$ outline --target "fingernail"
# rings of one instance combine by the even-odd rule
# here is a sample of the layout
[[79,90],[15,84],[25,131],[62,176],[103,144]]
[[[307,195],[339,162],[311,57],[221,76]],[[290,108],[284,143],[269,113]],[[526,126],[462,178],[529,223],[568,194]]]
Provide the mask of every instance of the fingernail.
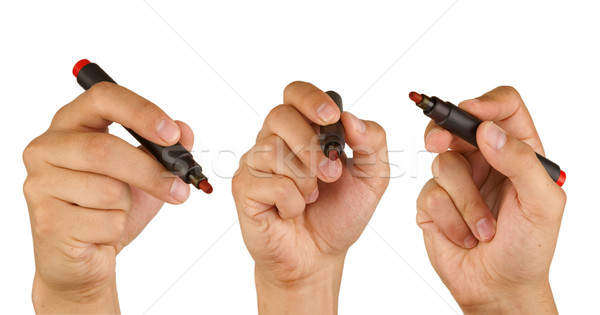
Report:
[[505,144],[507,139],[505,132],[498,126],[492,122],[488,126],[485,131],[485,142],[491,147],[497,150],[501,150]]
[[477,239],[472,235],[470,235],[466,237],[463,242],[464,246],[469,249],[475,247],[476,243],[477,245]]
[[429,144],[429,139],[436,134],[437,134],[443,131],[444,130],[434,129],[433,129],[426,135],[425,140],[425,147],[428,151],[432,151],[433,147],[432,148]]
[[492,222],[485,218],[480,220],[476,223],[476,228],[479,235],[479,239],[483,241],[486,241],[490,239],[494,236],[495,231],[494,230],[495,228]]
[[319,118],[324,122],[322,123],[331,124],[335,122],[333,120],[337,114],[337,110],[334,105],[325,103],[325,104],[320,105],[320,106],[317,110],[317,114]]
[[180,202],[182,202],[186,200],[188,196],[189,192],[188,185],[186,184],[181,180],[177,178],[173,181],[170,191],[170,195],[176,200]]
[[168,143],[175,143],[179,136],[179,130],[175,123],[171,121],[167,122],[167,121],[168,120],[164,119],[158,124],[157,128],[157,132],[159,137],[164,141]]
[[316,187],[312,193],[310,195],[308,199],[308,203],[312,203],[316,201],[318,197],[319,193],[318,187]]
[[356,117],[356,116],[350,113],[346,113],[351,117],[352,121],[353,128],[361,134],[365,134],[366,132],[366,126],[364,122]]
[[327,177],[332,179],[337,177],[339,172],[338,167],[338,163],[336,159],[336,161],[332,161],[326,158],[320,162],[319,167],[320,172]]

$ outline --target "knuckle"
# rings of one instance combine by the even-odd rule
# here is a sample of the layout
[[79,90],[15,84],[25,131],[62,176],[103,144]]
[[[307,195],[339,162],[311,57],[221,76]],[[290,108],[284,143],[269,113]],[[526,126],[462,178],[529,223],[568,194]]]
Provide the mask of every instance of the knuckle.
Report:
[[290,83],[284,88],[284,95],[290,92],[290,90],[292,90],[296,88],[300,85],[304,84],[306,82],[300,81],[294,81]]
[[243,166],[247,164],[249,159],[252,154],[252,150],[250,150],[242,155],[239,161],[238,166],[238,170],[236,173],[236,175],[240,172]]
[[31,176],[27,176],[27,177],[23,184],[23,193],[26,198],[29,198],[33,196],[36,196],[38,193],[39,186],[38,186],[36,181],[31,178]]
[[429,194],[430,188],[430,187],[435,186],[437,186],[435,179],[432,178],[425,183],[420,192],[417,198],[416,203],[417,212],[421,212],[425,211],[426,203],[426,199]]
[[84,151],[88,161],[94,163],[98,162],[102,162],[108,159],[113,154],[114,142],[112,136],[106,134],[96,133],[92,133],[88,138],[84,145]]
[[62,120],[65,115],[65,113],[67,110],[68,104],[63,106],[55,113],[55,114],[51,122],[51,125],[55,125],[58,121]]
[[257,143],[254,147],[249,153],[247,161],[249,166],[254,167],[260,159],[261,163],[265,163],[268,165],[272,165],[272,163],[276,162],[277,158],[283,150],[283,144],[279,137],[274,135],[272,135]]
[[280,214],[283,219],[291,219],[299,216],[305,209],[306,205],[302,196],[296,193],[295,195],[291,195],[287,196],[287,200],[285,209],[280,209]]
[[275,191],[275,195],[280,199],[284,199],[294,195],[297,191],[295,184],[290,180],[286,178],[282,178],[274,187]]
[[89,89],[86,92],[89,101],[92,106],[96,107],[101,104],[103,99],[110,90],[115,88],[115,84],[109,82],[103,81],[104,82],[99,82],[95,84]]
[[444,206],[445,201],[447,197],[446,192],[440,187],[438,186],[434,188],[424,197],[424,205],[426,209],[431,210],[435,210],[439,209]]
[[280,121],[284,121],[288,115],[289,112],[291,108],[291,106],[282,104],[275,107],[270,111],[265,120],[264,124],[267,126],[271,127],[271,129],[275,129],[273,127],[277,125]]
[[512,102],[515,104],[523,104],[523,101],[521,96],[517,89],[511,86],[498,86],[494,91],[504,95]]
[[126,184],[118,182],[112,179],[107,177],[107,182],[104,186],[103,199],[108,205],[118,207],[120,206],[126,208],[122,210],[128,211],[132,202],[128,199],[130,199],[130,192],[129,188]]
[[41,151],[43,151],[43,146],[41,142],[41,136],[40,136],[31,141],[25,148],[23,152],[22,157],[23,163],[27,166],[31,165],[32,163],[33,162],[41,157]]
[[320,104],[330,102],[328,103],[333,103],[333,100],[324,92],[317,88],[314,88],[303,94],[300,98],[300,102],[303,103],[309,103]]
[[245,167],[240,167],[240,168],[235,176],[233,177],[232,182],[232,194],[234,198],[234,199],[239,198],[244,195],[246,194],[246,190],[248,187],[248,179],[247,177],[249,173]]
[[417,225],[417,226],[421,227],[424,223],[432,222],[431,220],[423,210],[418,206],[417,207],[417,212],[415,217],[415,221]]
[[238,175],[237,175],[232,178],[231,186],[232,188],[232,195],[235,197],[239,195],[241,191],[240,188],[239,180],[240,176]]
[[47,237],[55,234],[59,230],[58,223],[58,217],[54,214],[55,210],[52,206],[49,201],[44,201],[39,204],[34,210],[31,216],[32,226],[32,231],[35,236],[39,238]]
[[147,100],[143,99],[142,101],[133,108],[133,117],[146,117],[150,116],[151,117],[153,116],[157,119],[143,119],[150,124],[154,124],[154,121],[158,121],[163,115],[157,106],[151,102]]
[[370,124],[375,133],[381,137],[384,141],[387,137],[386,131],[381,125],[376,122],[372,121],[369,121]]
[[466,158],[461,154],[454,151],[447,151],[439,154],[438,168],[442,174],[441,170],[446,169],[457,169],[461,171],[466,171],[470,174],[472,173],[472,169],[470,164]]
[[519,158],[520,164],[520,169],[525,170],[529,170],[533,169],[537,167],[543,167],[540,162],[536,155],[535,151],[527,144],[521,143],[516,151]]
[[563,209],[567,201],[567,197],[566,193],[563,189],[559,189],[557,196],[559,204],[563,206]]
[[119,211],[114,211],[112,219],[112,237],[114,241],[117,241],[122,236],[125,231],[126,226],[127,222],[127,217],[126,213]]
[[472,217],[476,221],[480,218],[479,214],[483,212],[484,208],[484,202],[482,199],[478,198],[469,198],[464,202],[462,211],[466,217]]
[[497,90],[502,92],[513,97],[519,97],[520,99],[520,95],[516,88],[515,88],[511,86],[504,85],[496,88]]

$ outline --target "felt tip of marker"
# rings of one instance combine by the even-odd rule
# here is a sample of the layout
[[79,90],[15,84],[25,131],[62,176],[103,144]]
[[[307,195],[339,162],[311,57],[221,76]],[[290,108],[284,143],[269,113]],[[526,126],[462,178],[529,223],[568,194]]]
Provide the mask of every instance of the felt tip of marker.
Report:
[[423,96],[420,94],[416,92],[413,91],[409,93],[409,98],[417,104],[421,103],[422,99],[423,101]]
[[199,188],[204,192],[207,194],[211,194],[213,190],[213,189],[212,185],[206,180],[202,180],[198,185],[198,189]]
[[89,60],[85,59],[81,59],[81,60],[77,62],[73,68],[73,72],[72,70],[74,76],[77,77],[80,70],[86,65],[91,63]]
[[562,187],[566,180],[566,174],[565,172],[561,170],[560,173],[559,177],[556,182],[560,187]]
[[339,157],[339,155],[337,151],[335,150],[330,150],[328,154],[328,158],[333,161],[337,160]]

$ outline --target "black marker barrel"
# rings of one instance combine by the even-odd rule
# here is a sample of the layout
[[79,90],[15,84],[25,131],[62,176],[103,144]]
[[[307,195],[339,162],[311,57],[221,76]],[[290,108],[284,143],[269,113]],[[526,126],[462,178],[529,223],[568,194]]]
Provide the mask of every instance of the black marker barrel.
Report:
[[[194,185],[197,188],[202,190],[206,193],[212,193],[212,187],[208,182],[207,178],[202,172],[202,168],[198,163],[194,161],[192,154],[179,143],[168,147],[161,146],[142,137],[132,130],[124,126],[123,127],[143,146],[168,170],[175,175],[181,178],[185,183]],[[97,83],[104,82],[116,83],[107,73],[96,64],[84,59],[77,63],[73,69],[73,73],[77,79],[77,82],[86,90],[90,88]]]
[[[481,120],[453,104],[442,100],[437,97],[430,97],[424,94],[418,94],[411,91],[410,97],[416,104],[416,105],[422,109],[424,114],[433,120],[436,124],[478,148],[476,138],[477,129],[482,122]],[[542,156],[536,152],[537,157],[549,175],[559,186],[563,185],[566,179],[566,175],[557,164]]]
[[[320,143],[322,151],[329,159],[334,160],[341,156],[345,147],[345,131],[341,119],[335,123],[330,125],[320,127]],[[327,91],[326,94],[328,94],[338,107],[341,114],[343,111],[343,105],[341,96],[337,93],[333,91]]]

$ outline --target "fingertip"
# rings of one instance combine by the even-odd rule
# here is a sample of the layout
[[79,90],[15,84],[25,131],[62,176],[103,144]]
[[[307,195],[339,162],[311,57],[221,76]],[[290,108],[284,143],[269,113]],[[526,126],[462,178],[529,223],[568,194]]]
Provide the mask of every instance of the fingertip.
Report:
[[469,112],[478,108],[481,104],[481,100],[477,98],[473,98],[475,99],[471,99],[465,100],[463,101],[458,104],[458,107]]
[[324,126],[336,123],[340,120],[340,116],[341,114],[339,109],[335,103],[331,99],[328,101],[326,101],[317,106],[316,115],[319,121],[314,122],[319,124]]
[[432,175],[434,178],[438,178],[439,176],[439,163],[440,155],[436,155],[438,156],[435,156],[433,161],[432,162],[431,169]]
[[156,131],[159,138],[163,141],[163,145],[172,145],[178,142],[181,136],[181,131],[179,125],[169,118],[164,118],[159,121],[156,127]]
[[193,131],[190,126],[185,123],[185,122],[177,120],[175,120],[175,122],[178,126],[180,130],[181,134],[180,138],[179,139],[180,144],[184,146],[188,151],[192,149],[194,142],[194,135]]
[[477,237],[480,241],[490,241],[495,236],[496,228],[496,224],[495,220],[488,218],[483,218],[479,220],[478,220],[475,226],[476,231],[474,231]]
[[169,194],[171,198],[175,201],[170,203],[176,204],[180,204],[186,201],[188,198],[190,194],[190,189],[189,185],[184,182],[179,178],[174,178],[172,183],[171,186]]
[[463,244],[461,244],[459,245],[467,249],[471,249],[475,247],[477,245],[478,241],[472,234],[470,234],[464,239]]
[[449,148],[451,144],[453,139],[453,135],[448,131],[442,128],[436,127],[429,131],[430,132],[426,135],[425,142],[425,148],[429,151],[435,153],[439,153],[446,152]]
[[354,134],[364,135],[367,131],[367,127],[364,121],[360,119],[351,113],[349,112],[343,112],[341,115],[341,120],[345,130],[347,133],[350,132]]
[[501,150],[505,145],[507,140],[507,136],[505,131],[492,121],[483,121],[478,128],[476,137],[478,144],[478,146],[484,150],[488,148],[497,151]]
[[334,182],[339,179],[342,173],[342,169],[343,165],[340,159],[334,160],[336,161],[331,160],[323,155],[323,157],[319,163],[318,167],[320,174],[319,178],[323,181],[329,183]]
[[317,186],[307,198],[307,204],[310,204],[315,202],[318,198],[319,194],[319,190],[318,185]]

